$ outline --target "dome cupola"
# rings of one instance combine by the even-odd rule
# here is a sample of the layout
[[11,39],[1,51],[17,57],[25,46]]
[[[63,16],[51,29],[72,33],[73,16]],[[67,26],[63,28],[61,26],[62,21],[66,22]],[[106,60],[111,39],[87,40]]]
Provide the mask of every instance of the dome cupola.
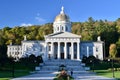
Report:
[[53,29],[54,33],[61,32],[71,32],[71,23],[69,18],[64,12],[64,7],[62,6],[60,13],[61,14],[58,14],[55,18],[53,25],[53,26],[54,31]]
[[69,17],[64,13],[64,7],[62,7],[61,10],[60,14],[56,16],[55,21],[69,21]]

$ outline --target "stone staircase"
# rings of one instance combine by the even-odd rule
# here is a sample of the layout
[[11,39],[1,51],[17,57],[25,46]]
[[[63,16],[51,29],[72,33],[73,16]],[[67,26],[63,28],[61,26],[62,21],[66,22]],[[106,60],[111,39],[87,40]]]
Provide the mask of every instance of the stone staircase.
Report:
[[39,68],[40,66],[40,70],[39,70],[34,73],[30,75],[18,78],[11,79],[14,80],[53,80],[55,77],[57,73],[58,75],[59,71],[59,66],[61,65],[65,65],[66,67],[67,73],[70,74],[71,69],[73,72],[73,74],[74,80],[116,80],[114,79],[108,78],[100,76],[97,76],[93,73],[86,71],[85,70],[83,66],[82,68],[81,62],[76,60],[47,60],[47,62],[46,60],[42,66],[40,64]]
[[76,71],[84,69],[81,65],[81,62],[80,61],[70,60],[49,60],[45,62],[43,66],[42,68],[41,66],[41,70],[45,71],[45,70],[49,71],[47,70],[52,71],[50,70],[54,71],[58,71],[60,67],[58,66],[63,65],[67,66],[66,67],[66,70],[69,71],[71,70]]
[[[53,79],[56,75],[57,73],[58,75],[60,67],[58,66],[62,65],[67,66],[65,68],[67,71],[69,75],[71,70],[75,73],[73,74],[78,74],[82,72],[80,71],[84,72],[84,68],[81,66],[81,62],[76,60],[59,60],[51,59],[53,60],[48,60],[44,62],[43,66],[41,66],[40,71],[36,72],[40,74],[41,74],[42,77],[46,76],[46,77],[47,79],[43,79],[45,80],[53,80]],[[49,77],[50,78],[51,77],[51,79],[49,79],[47,77],[48,76]],[[52,74],[50,75],[52,76],[50,76],[47,75]]]

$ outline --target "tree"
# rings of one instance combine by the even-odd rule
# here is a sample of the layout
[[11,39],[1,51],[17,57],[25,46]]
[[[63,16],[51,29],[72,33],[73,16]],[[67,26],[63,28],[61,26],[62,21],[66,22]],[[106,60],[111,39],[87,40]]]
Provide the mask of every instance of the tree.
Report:
[[[120,37],[116,43],[117,49],[117,53],[120,53]],[[120,54],[117,54],[117,57],[120,57]]]
[[115,58],[117,53],[117,49],[116,44],[111,44],[109,48],[109,57],[114,58]]

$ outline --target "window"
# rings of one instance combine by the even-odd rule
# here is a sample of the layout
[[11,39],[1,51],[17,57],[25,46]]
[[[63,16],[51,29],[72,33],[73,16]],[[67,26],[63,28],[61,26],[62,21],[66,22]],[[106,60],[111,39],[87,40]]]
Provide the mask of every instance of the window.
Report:
[[96,52],[98,52],[98,47],[96,47]]
[[59,27],[57,27],[58,32],[59,31]]
[[74,57],[74,59],[77,59],[77,54],[75,52]]
[[68,31],[67,25],[66,27],[66,31]]
[[50,45],[48,50],[51,51],[51,47]]
[[9,52],[9,55],[11,55],[11,52]]
[[42,51],[42,47],[41,46],[40,51]]
[[96,56],[97,60],[99,58],[97,54]]
[[63,30],[63,25],[62,27],[62,32]]
[[30,49],[26,48],[26,52],[27,51]]

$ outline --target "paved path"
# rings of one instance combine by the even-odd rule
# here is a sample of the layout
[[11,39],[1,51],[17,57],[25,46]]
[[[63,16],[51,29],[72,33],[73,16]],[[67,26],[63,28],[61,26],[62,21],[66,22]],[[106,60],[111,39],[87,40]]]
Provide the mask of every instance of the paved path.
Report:
[[67,70],[68,70],[68,74],[70,74],[70,72],[69,72],[72,68],[73,72],[73,74],[74,80],[116,80],[114,79],[108,78],[100,76],[98,76],[92,72],[85,71],[84,66],[83,68],[80,61],[70,60],[50,60],[46,61],[44,65],[43,66],[42,68],[41,66],[41,70],[34,73],[30,75],[22,77],[11,79],[14,80],[53,80],[55,77],[57,73],[58,75],[59,65],[63,64],[66,65]]
[[[47,72],[43,71],[45,72],[39,71],[37,72],[27,76],[17,78],[11,79],[14,80],[53,80],[55,76],[58,72],[46,71]],[[115,79],[103,77],[102,76],[98,76],[93,73],[85,71],[75,71],[73,75],[73,76],[75,79],[73,80],[115,80]],[[68,71],[68,73],[69,73],[69,72]],[[44,75],[44,73],[45,73],[45,74]],[[47,73],[47,74],[46,75],[46,73]]]

